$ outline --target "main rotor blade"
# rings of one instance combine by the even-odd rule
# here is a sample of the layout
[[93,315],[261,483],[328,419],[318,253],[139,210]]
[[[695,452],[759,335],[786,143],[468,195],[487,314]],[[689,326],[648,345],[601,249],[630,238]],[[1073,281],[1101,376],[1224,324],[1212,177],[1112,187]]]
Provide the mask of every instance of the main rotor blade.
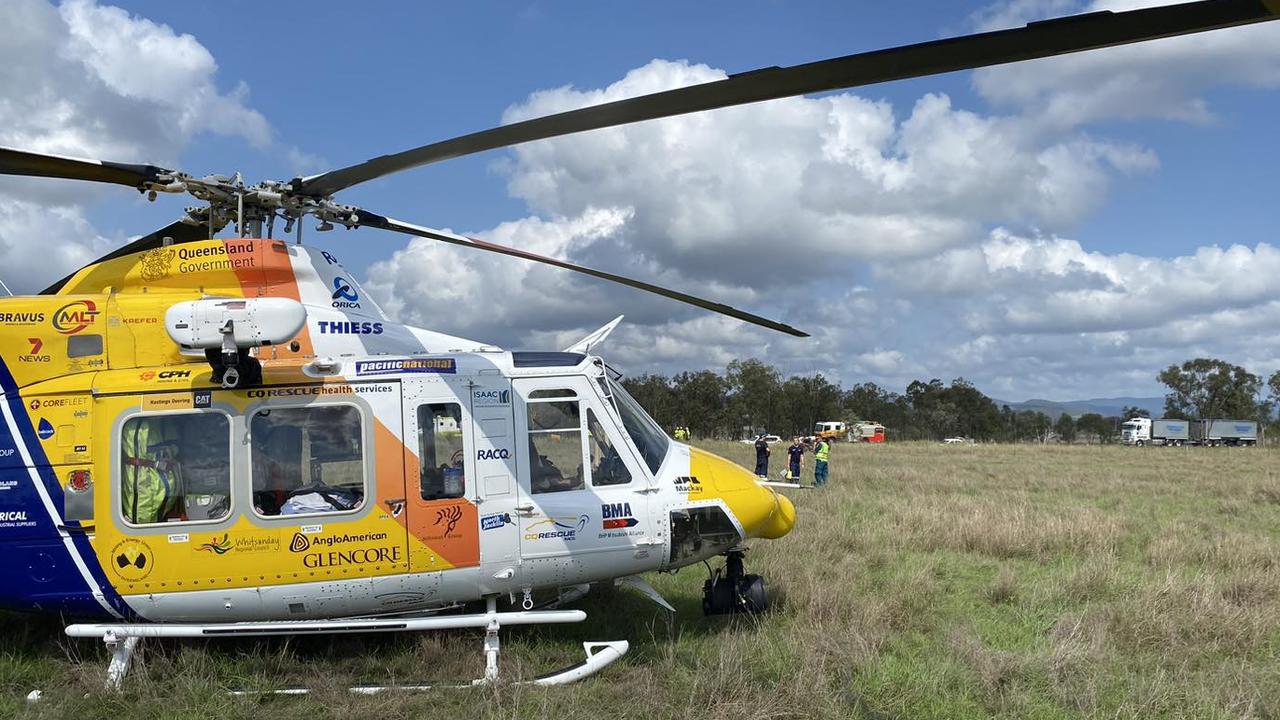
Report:
[[964,36],[845,56],[786,68],[770,67],[733,75],[726,79],[642,96],[505,125],[394,154],[377,157],[366,162],[295,181],[303,194],[325,197],[353,185],[407,169],[465,155],[562,135],[730,106],[1064,54],[1260,22],[1280,18],[1280,0],[1201,0],[1193,2],[1120,12],[1103,11],[1031,23],[1024,27]]
[[[101,263],[135,253],[148,251],[163,246],[165,237],[171,238],[174,245],[208,239],[210,235],[209,224],[192,225],[179,221],[175,222],[148,235],[139,238],[95,260],[92,264]],[[51,295],[58,294],[66,284],[81,271],[77,270],[42,291],[41,295]],[[100,288],[94,288],[95,293]]]
[[798,337],[810,337],[807,333],[785,324],[767,319],[726,305],[641,281],[514,248],[443,231],[410,224],[363,210],[358,210],[358,225],[378,228],[529,260],[585,274],[656,294],[750,323]]
[[117,184],[140,188],[147,182],[156,182],[160,174],[173,172],[152,165],[126,164],[37,153],[9,148],[0,147],[0,174],[71,179]]

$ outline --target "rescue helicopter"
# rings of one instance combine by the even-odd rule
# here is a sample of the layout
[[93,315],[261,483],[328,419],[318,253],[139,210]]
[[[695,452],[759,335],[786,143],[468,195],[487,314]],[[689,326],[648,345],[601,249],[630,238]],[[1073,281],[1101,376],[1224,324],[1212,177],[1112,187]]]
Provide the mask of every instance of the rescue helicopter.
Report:
[[[118,688],[141,638],[223,637],[483,628],[484,683],[499,679],[500,627],[581,622],[586,613],[563,607],[596,583],[620,582],[666,604],[641,576],[723,558],[703,587],[706,613],[759,612],[769,604],[762,578],[746,572],[744,542],[785,537],[797,519],[793,502],[747,469],[669,437],[623,387],[618,373],[595,352],[621,317],[563,350],[522,352],[400,323],[387,316],[334,254],[302,244],[302,225],[310,216],[319,227],[373,228],[522,258],[630,286],[794,336],[805,334],[792,326],[700,297],[570,262],[402,221],[334,199],[345,188],[428,163],[567,134],[736,105],[1037,58],[1278,19],[1280,0],[1200,0],[1183,4],[1066,17],[1009,29],[742,73],[721,80],[504,125],[307,177],[246,184],[238,174],[197,176],[152,165],[89,160],[0,148],[0,173],[124,185],[149,196],[185,192],[201,202],[177,222],[127,244],[34,295],[0,299],[0,577],[0,607],[72,617],[69,636],[101,638],[112,652],[107,682]],[[559,684],[592,675],[629,650],[620,642],[585,643],[585,661],[533,682]],[[535,607],[534,595],[554,594],[556,607]]]

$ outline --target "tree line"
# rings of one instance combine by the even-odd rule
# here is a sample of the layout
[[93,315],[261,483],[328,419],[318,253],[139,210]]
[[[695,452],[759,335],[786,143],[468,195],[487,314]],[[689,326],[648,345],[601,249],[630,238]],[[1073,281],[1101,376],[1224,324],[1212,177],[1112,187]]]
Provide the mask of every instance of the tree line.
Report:
[[[647,374],[623,380],[625,387],[666,430],[685,425],[698,437],[738,439],[764,432],[789,436],[810,434],[817,422],[871,420],[882,423],[895,440],[935,440],[958,436],[980,441],[1115,442],[1121,422],[1148,412],[1126,406],[1119,417],[1088,413],[1075,418],[1065,413],[1055,419],[1040,411],[1015,411],[1007,405],[999,406],[965,379],[912,381],[901,394],[867,381],[845,389],[820,374],[786,377],[775,367],[756,359],[731,361],[723,373],[708,370],[684,372],[672,375]],[[1165,416],[1182,418],[1223,417],[1271,422],[1280,394],[1280,370],[1265,383],[1257,376],[1222,360],[1199,358],[1163,370],[1157,378],[1171,390],[1166,397]]]

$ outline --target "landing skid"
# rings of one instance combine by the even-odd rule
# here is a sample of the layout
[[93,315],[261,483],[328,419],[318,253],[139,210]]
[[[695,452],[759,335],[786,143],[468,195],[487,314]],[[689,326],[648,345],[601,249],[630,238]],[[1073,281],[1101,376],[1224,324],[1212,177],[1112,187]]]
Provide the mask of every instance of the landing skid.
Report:
[[[587,614],[580,610],[553,610],[496,612],[496,599],[488,598],[485,613],[424,617],[230,623],[138,624],[74,624],[65,629],[69,637],[102,639],[112,655],[105,683],[108,689],[119,690],[143,638],[196,638],[239,637],[415,631],[468,628],[485,628],[484,648],[485,676],[471,682],[470,686],[491,684],[499,682],[500,628],[504,626],[572,623],[584,621]],[[567,668],[516,684],[540,685],[544,686],[565,684],[593,675],[629,651],[628,641],[584,643],[585,660]],[[432,687],[427,685],[361,686],[350,688],[351,692],[369,694],[392,690],[420,690]],[[280,694],[306,694],[309,689],[288,689],[274,692]],[[233,694],[252,694],[241,691]]]

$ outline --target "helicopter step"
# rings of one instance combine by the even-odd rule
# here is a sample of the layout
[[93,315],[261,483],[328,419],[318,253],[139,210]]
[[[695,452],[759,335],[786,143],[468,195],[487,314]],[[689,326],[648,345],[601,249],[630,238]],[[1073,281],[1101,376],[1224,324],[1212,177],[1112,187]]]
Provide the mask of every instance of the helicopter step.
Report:
[[[484,677],[473,681],[472,685],[498,682],[499,676],[498,662],[500,651],[499,631],[502,626],[575,623],[586,619],[586,613],[580,610],[550,610],[497,612],[495,598],[487,598],[486,612],[432,617],[384,618],[226,623],[122,624],[72,624],[64,630],[69,637],[102,639],[112,655],[105,686],[118,691],[143,638],[211,638],[416,631],[473,628],[484,628],[486,632],[483,648],[485,663]],[[594,674],[627,652],[630,645],[625,641],[585,643],[586,660],[568,668],[542,676],[529,682],[540,685],[565,684]],[[362,692],[398,688],[364,686],[351,691]],[[421,689],[428,686],[406,686],[399,689]]]

